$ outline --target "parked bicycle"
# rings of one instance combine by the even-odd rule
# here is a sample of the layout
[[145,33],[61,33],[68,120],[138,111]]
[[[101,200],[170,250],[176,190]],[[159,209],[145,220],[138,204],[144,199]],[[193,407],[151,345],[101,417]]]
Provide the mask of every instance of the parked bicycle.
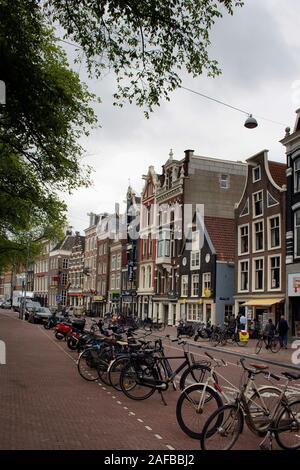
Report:
[[[226,403],[231,403],[233,400],[233,394],[239,393],[239,388],[232,383],[223,375],[217,370],[228,365],[223,359],[216,359],[207,352],[204,353],[213,361],[210,369],[210,373],[206,375],[206,380],[201,383],[194,384],[186,388],[181,394],[178,400],[176,408],[176,415],[177,421],[182,431],[192,438],[197,439],[201,439],[203,425],[208,417],[217,409]],[[248,400],[251,405],[251,412],[255,410],[257,415],[256,420],[260,419],[260,415],[273,406],[274,397],[278,396],[280,392],[278,388],[271,386],[262,386],[258,388],[254,381],[255,375],[249,377],[248,389],[249,395]]]
[[[294,450],[300,448],[300,398],[292,400],[286,394],[288,387],[290,381],[300,380],[300,374],[295,374],[288,372],[283,372],[282,375],[287,379],[283,388],[274,401],[273,407],[265,410],[257,421],[255,411],[251,410],[248,399],[249,386],[251,378],[261,373],[265,373],[265,369],[268,367],[261,364],[250,364],[251,368],[244,365],[244,360],[240,361],[248,377],[235,399],[234,403],[225,405],[221,407],[213,413],[204,425],[201,437],[201,448],[204,450],[230,450],[235,444],[243,430],[244,420],[252,432],[260,436],[266,436],[259,446],[263,449],[266,438],[272,440],[274,436],[280,448]],[[268,376],[278,381],[283,377],[270,373],[269,372]]]
[[264,344],[265,344],[265,348],[269,350],[274,353],[278,353],[281,348],[280,340],[278,336],[276,335],[275,335],[271,337],[267,335],[261,334],[256,344],[255,351],[256,354],[259,354]]
[[[179,356],[166,356],[163,354],[156,355],[153,350],[145,350],[141,353],[137,352],[130,355],[130,359],[122,371],[120,377],[120,385],[121,389],[126,396],[134,400],[143,400],[148,398],[157,390],[161,395],[163,403],[166,404],[162,392],[167,390],[170,383],[173,383],[176,376],[182,372],[179,384],[180,389],[184,389],[188,384],[205,380],[206,375],[210,373],[210,369],[206,361],[195,361],[194,356],[189,351],[186,341],[178,341],[178,339],[173,339],[183,346],[183,355]],[[173,371],[170,365],[170,360],[177,360],[184,359],[182,363]]]

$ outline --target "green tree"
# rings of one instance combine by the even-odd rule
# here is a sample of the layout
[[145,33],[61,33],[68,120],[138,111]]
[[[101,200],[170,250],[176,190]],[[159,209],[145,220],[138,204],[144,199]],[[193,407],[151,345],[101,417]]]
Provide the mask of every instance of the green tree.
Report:
[[83,134],[88,135],[88,128],[95,123],[95,116],[89,102],[94,98],[80,81],[78,75],[70,70],[64,51],[57,43],[52,29],[47,26],[41,9],[37,2],[30,0],[0,0],[0,78],[6,84],[6,104],[0,108],[0,265],[7,264],[12,259],[24,257],[30,242],[32,254],[38,249],[40,240],[44,237],[59,237],[66,222],[66,205],[58,196],[58,191],[71,191],[81,186],[87,186],[90,182],[90,170],[82,165],[83,148],[79,145],[78,140]]
[[223,13],[232,15],[234,8],[243,5],[242,0],[68,0],[46,0],[46,10],[52,17],[54,21],[58,21],[66,31],[65,38],[76,42],[83,50],[86,57],[89,72],[93,76],[101,77],[103,72],[110,68],[115,72],[118,84],[115,96],[115,104],[122,105],[126,99],[152,111],[154,106],[158,105],[162,97],[169,99],[170,93],[181,84],[180,72],[183,68],[194,77],[206,72],[212,77],[221,73],[217,62],[209,57],[208,50],[210,43],[209,33],[217,18],[221,18]]

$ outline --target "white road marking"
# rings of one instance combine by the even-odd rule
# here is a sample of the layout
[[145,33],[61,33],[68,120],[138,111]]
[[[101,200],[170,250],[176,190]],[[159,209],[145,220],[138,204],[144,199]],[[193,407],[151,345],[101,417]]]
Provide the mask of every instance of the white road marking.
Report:
[[149,426],[145,426],[145,427],[148,431],[152,431],[152,428]]
[[170,445],[166,445],[166,447],[170,450],[175,450],[175,448],[174,448]]
[[155,436],[157,439],[162,440],[163,439],[159,434],[155,434]]

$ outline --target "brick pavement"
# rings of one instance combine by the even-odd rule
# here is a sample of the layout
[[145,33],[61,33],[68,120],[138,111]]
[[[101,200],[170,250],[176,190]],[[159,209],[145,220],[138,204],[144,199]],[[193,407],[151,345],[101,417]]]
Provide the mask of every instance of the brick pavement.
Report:
[[[45,331],[43,327],[18,320],[13,313],[3,312],[0,316],[0,338],[7,342],[7,365],[0,367],[0,449],[100,449],[199,450],[199,443],[182,433],[177,423],[175,413],[176,403],[180,393],[170,389],[165,395],[168,406],[163,405],[158,394],[145,401],[137,402],[128,399],[120,392],[114,391],[108,387],[84,381],[77,372],[75,362],[76,354],[68,350],[64,342],[58,342],[54,337],[52,331]],[[246,429],[235,448],[240,449],[256,449],[260,441]],[[233,360],[226,371],[234,383],[238,383],[240,372]],[[180,348],[176,344],[166,347],[169,355],[178,355]],[[198,350],[195,355],[202,357],[204,351]],[[222,353],[216,351],[214,355],[225,357]],[[179,361],[173,361],[176,367]]]

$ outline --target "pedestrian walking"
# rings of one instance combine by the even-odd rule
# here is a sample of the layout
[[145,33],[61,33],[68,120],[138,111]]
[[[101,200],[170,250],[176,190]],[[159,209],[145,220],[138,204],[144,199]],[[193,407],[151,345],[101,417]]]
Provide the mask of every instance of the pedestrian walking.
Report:
[[287,321],[284,317],[284,315],[281,315],[280,319],[277,326],[277,330],[279,335],[280,344],[283,348],[287,349],[288,338],[288,334],[289,326]]

